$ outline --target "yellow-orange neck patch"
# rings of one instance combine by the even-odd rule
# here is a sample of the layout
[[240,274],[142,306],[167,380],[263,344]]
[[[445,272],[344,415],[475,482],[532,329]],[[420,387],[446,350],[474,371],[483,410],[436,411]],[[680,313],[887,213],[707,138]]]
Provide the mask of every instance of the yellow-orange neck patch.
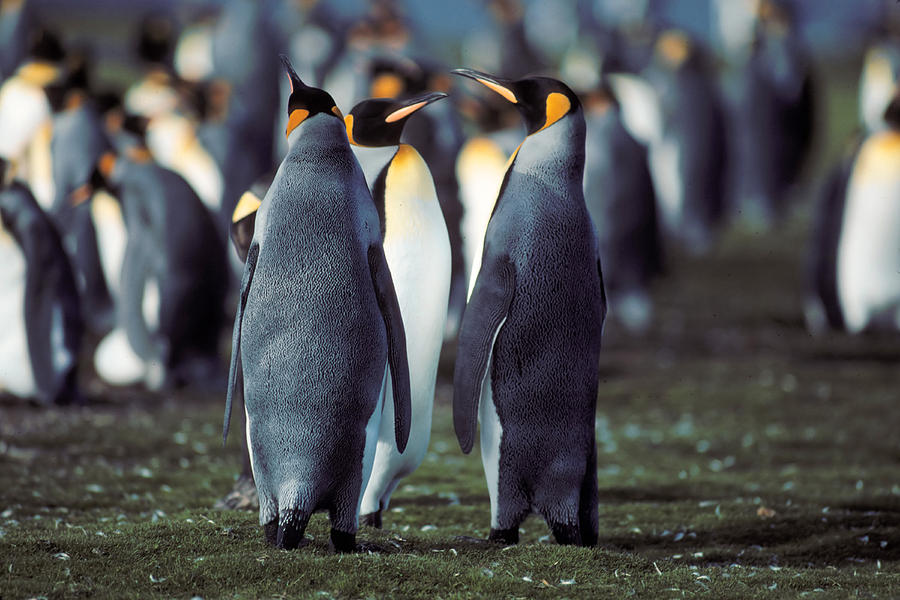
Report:
[[354,118],[352,114],[349,114],[344,117],[344,121],[349,142],[353,145],[360,145],[353,139],[353,128]]
[[116,157],[112,152],[107,152],[102,155],[99,161],[98,168],[100,172],[104,177],[109,178],[116,164]]
[[567,96],[558,92],[552,92],[547,96],[545,109],[546,115],[546,122],[538,131],[545,129],[560,119],[568,113],[571,108],[571,102]]
[[239,200],[232,215],[232,223],[236,223],[258,210],[261,204],[261,200],[251,191],[246,191]]
[[309,110],[305,109],[296,109],[290,113],[288,124],[286,130],[286,137],[289,137],[292,131],[304,121],[309,115]]

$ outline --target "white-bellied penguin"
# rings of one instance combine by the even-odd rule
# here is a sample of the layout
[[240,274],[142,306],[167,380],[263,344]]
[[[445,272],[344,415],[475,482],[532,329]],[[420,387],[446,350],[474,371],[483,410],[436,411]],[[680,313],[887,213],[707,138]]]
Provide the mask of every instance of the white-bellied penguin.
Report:
[[416,469],[423,459],[429,443],[437,368],[447,316],[451,277],[451,252],[448,232],[430,170],[417,150],[410,145],[399,143],[407,119],[428,104],[447,96],[439,92],[416,96],[405,100],[371,99],[358,103],[345,118],[348,137],[357,156],[368,151],[366,147],[384,147],[394,152],[370,181],[374,201],[380,217],[384,251],[394,283],[406,333],[411,395],[411,429],[407,449],[402,454],[394,441],[391,394],[387,391],[381,428],[372,473],[362,498],[361,513],[365,524],[381,527],[382,511],[386,510],[392,493],[401,479]]
[[304,85],[285,56],[281,56],[292,85],[287,132],[289,150],[256,213],[254,232],[245,263],[235,321],[225,423],[227,436],[230,408],[236,394],[243,393],[247,421],[246,432],[260,504],[260,519],[270,543],[282,548],[299,547],[312,512],[329,510],[332,546],[339,551],[354,550],[362,492],[370,474],[380,427],[388,366],[393,378],[395,436],[398,449],[405,450],[410,428],[410,387],[403,320],[382,245],[378,216],[361,170],[350,149],[342,116],[328,92]]
[[73,275],[59,236],[46,214],[42,211],[27,186],[17,181],[6,181],[7,163],[0,158],[0,223],[0,312],[3,316],[3,329],[0,335],[0,391],[36,400],[44,405],[78,403],[82,400],[77,385],[77,365],[82,329],[79,299]]
[[889,129],[870,135],[862,144],[849,177],[840,235],[837,247],[836,274],[837,294],[841,307],[845,328],[852,333],[858,333],[868,328],[900,329],[900,169],[900,87],[885,112],[884,121]]
[[600,344],[606,309],[597,239],[585,202],[582,187],[586,125],[578,98],[565,84],[552,78],[530,77],[512,81],[466,69],[453,72],[476,80],[515,105],[524,117],[528,134],[511,159],[485,234],[482,262],[462,323],[454,375],[454,425],[462,451],[471,451],[480,417],[482,458],[491,501],[491,541],[517,544],[519,524],[533,511],[543,516],[560,544],[595,545],[598,538],[598,496],[594,429]]

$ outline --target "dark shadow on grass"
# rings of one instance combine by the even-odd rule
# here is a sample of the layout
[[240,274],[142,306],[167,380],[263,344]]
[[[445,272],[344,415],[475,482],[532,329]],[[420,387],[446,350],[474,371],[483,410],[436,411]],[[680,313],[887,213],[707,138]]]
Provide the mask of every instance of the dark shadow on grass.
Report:
[[729,486],[704,486],[702,494],[688,486],[670,485],[664,485],[651,488],[644,488],[635,486],[623,487],[601,487],[599,496],[601,508],[605,504],[623,504],[643,502],[657,503],[662,502],[683,502],[704,501],[715,498],[731,498],[740,496],[744,493],[740,488]]
[[[662,536],[645,534],[604,538],[601,534],[601,545],[609,545],[627,551],[680,557],[692,564],[702,561],[707,564],[737,564],[762,567],[772,565],[803,567],[810,565],[839,565],[845,561],[862,560],[900,561],[900,512],[852,512],[793,518],[780,518],[770,521],[747,521],[710,529],[690,532],[676,542],[673,535]],[[693,556],[702,550],[703,557]]]

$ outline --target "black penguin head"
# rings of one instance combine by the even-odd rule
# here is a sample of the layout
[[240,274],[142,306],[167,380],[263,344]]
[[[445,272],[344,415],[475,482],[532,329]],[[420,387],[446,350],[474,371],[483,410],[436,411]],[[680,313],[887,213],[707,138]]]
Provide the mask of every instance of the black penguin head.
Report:
[[885,110],[883,117],[884,122],[894,131],[900,131],[900,87],[898,87],[893,98],[888,105]]
[[567,86],[559,80],[545,77],[528,77],[517,80],[504,79],[469,69],[454,69],[452,73],[473,79],[484,85],[517,107],[525,120],[528,136],[552,125],[569,114],[579,109],[580,103],[576,94]]
[[376,147],[399,145],[404,125],[409,117],[428,104],[448,96],[442,92],[433,92],[402,100],[379,98],[365,100],[357,104],[344,119],[349,141],[354,145]]
[[288,114],[289,118],[286,132],[286,136],[290,136],[291,132],[305,120],[318,113],[327,114],[343,120],[343,116],[330,95],[323,90],[305,85],[294,70],[287,56],[281,54],[280,58],[287,72],[291,86],[291,93],[288,104]]

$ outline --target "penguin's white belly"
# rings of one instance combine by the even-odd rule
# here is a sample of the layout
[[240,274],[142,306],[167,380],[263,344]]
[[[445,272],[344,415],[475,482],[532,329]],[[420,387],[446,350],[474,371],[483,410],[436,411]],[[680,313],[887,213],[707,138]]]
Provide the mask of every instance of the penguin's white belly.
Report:
[[41,126],[50,119],[51,113],[49,103],[43,90],[17,77],[12,77],[0,87],[0,129],[3,133],[0,137],[0,156],[8,160],[17,160],[22,158]]
[[224,180],[219,166],[197,139],[193,124],[187,118],[172,113],[158,116],[151,121],[147,130],[148,147],[160,165],[181,175],[188,183],[208,209],[215,212],[219,210],[224,186]]
[[158,280],[150,276],[146,281],[144,291],[142,303],[142,314],[148,331],[152,332],[158,330],[159,326],[160,294]]
[[106,382],[112,385],[133,385],[143,381],[146,373],[146,367],[144,362],[134,351],[129,343],[124,329],[116,328],[111,332],[98,344],[94,357],[94,364],[97,374]]
[[21,397],[31,397],[35,395],[36,387],[28,351],[27,334],[25,324],[25,276],[26,264],[24,256],[13,238],[7,232],[0,232],[0,313],[3,317],[2,335],[0,335],[0,389]]
[[893,327],[900,327],[897,320],[900,315],[900,181],[886,181],[882,179],[860,181],[853,177],[848,188],[847,200],[838,252],[837,276],[839,296],[848,331],[860,332],[880,316],[892,320]]
[[127,242],[127,232],[120,206],[117,200],[105,192],[99,191],[91,198],[91,208],[92,218],[96,233],[99,254],[101,265],[106,282],[113,299],[117,300],[121,292],[121,274]]
[[[492,367],[492,355],[487,362],[487,367],[482,384],[479,405],[480,439],[482,461],[489,494],[491,510],[491,524],[493,528],[498,528],[498,494],[500,447],[502,436],[502,428],[493,398],[491,375]],[[504,318],[494,335],[491,345],[491,356],[498,336],[505,322]]]
[[681,151],[676,141],[669,139],[664,139],[650,147],[648,158],[649,166],[663,223],[668,231],[678,231],[683,215],[683,206],[684,202],[683,191],[684,187],[680,171]]
[[414,471],[424,458],[430,438],[436,374],[447,315],[450,279],[450,251],[448,235],[437,200],[418,204],[420,210],[418,215],[406,215],[407,235],[387,235],[383,246],[398,299],[406,335],[411,397],[411,425],[408,443],[403,455],[397,451],[394,427],[393,394],[390,382],[385,391],[385,405],[370,485],[366,488],[361,510],[366,514],[385,508],[398,479]]
[[366,436],[363,455],[360,494],[357,506],[357,518],[363,504],[366,490],[372,476],[378,448],[382,446],[381,431],[384,422],[390,422],[393,430],[393,409],[389,410],[389,414],[385,414],[385,405],[388,400],[387,396],[391,387],[390,378],[390,370],[387,362],[381,388],[376,406],[366,425],[365,432]]
[[485,234],[499,191],[505,173],[507,159],[502,150],[497,144],[487,138],[475,138],[467,143],[460,153],[457,163],[457,174],[460,190],[460,199],[464,209],[461,224],[461,230],[469,297],[480,269]]

